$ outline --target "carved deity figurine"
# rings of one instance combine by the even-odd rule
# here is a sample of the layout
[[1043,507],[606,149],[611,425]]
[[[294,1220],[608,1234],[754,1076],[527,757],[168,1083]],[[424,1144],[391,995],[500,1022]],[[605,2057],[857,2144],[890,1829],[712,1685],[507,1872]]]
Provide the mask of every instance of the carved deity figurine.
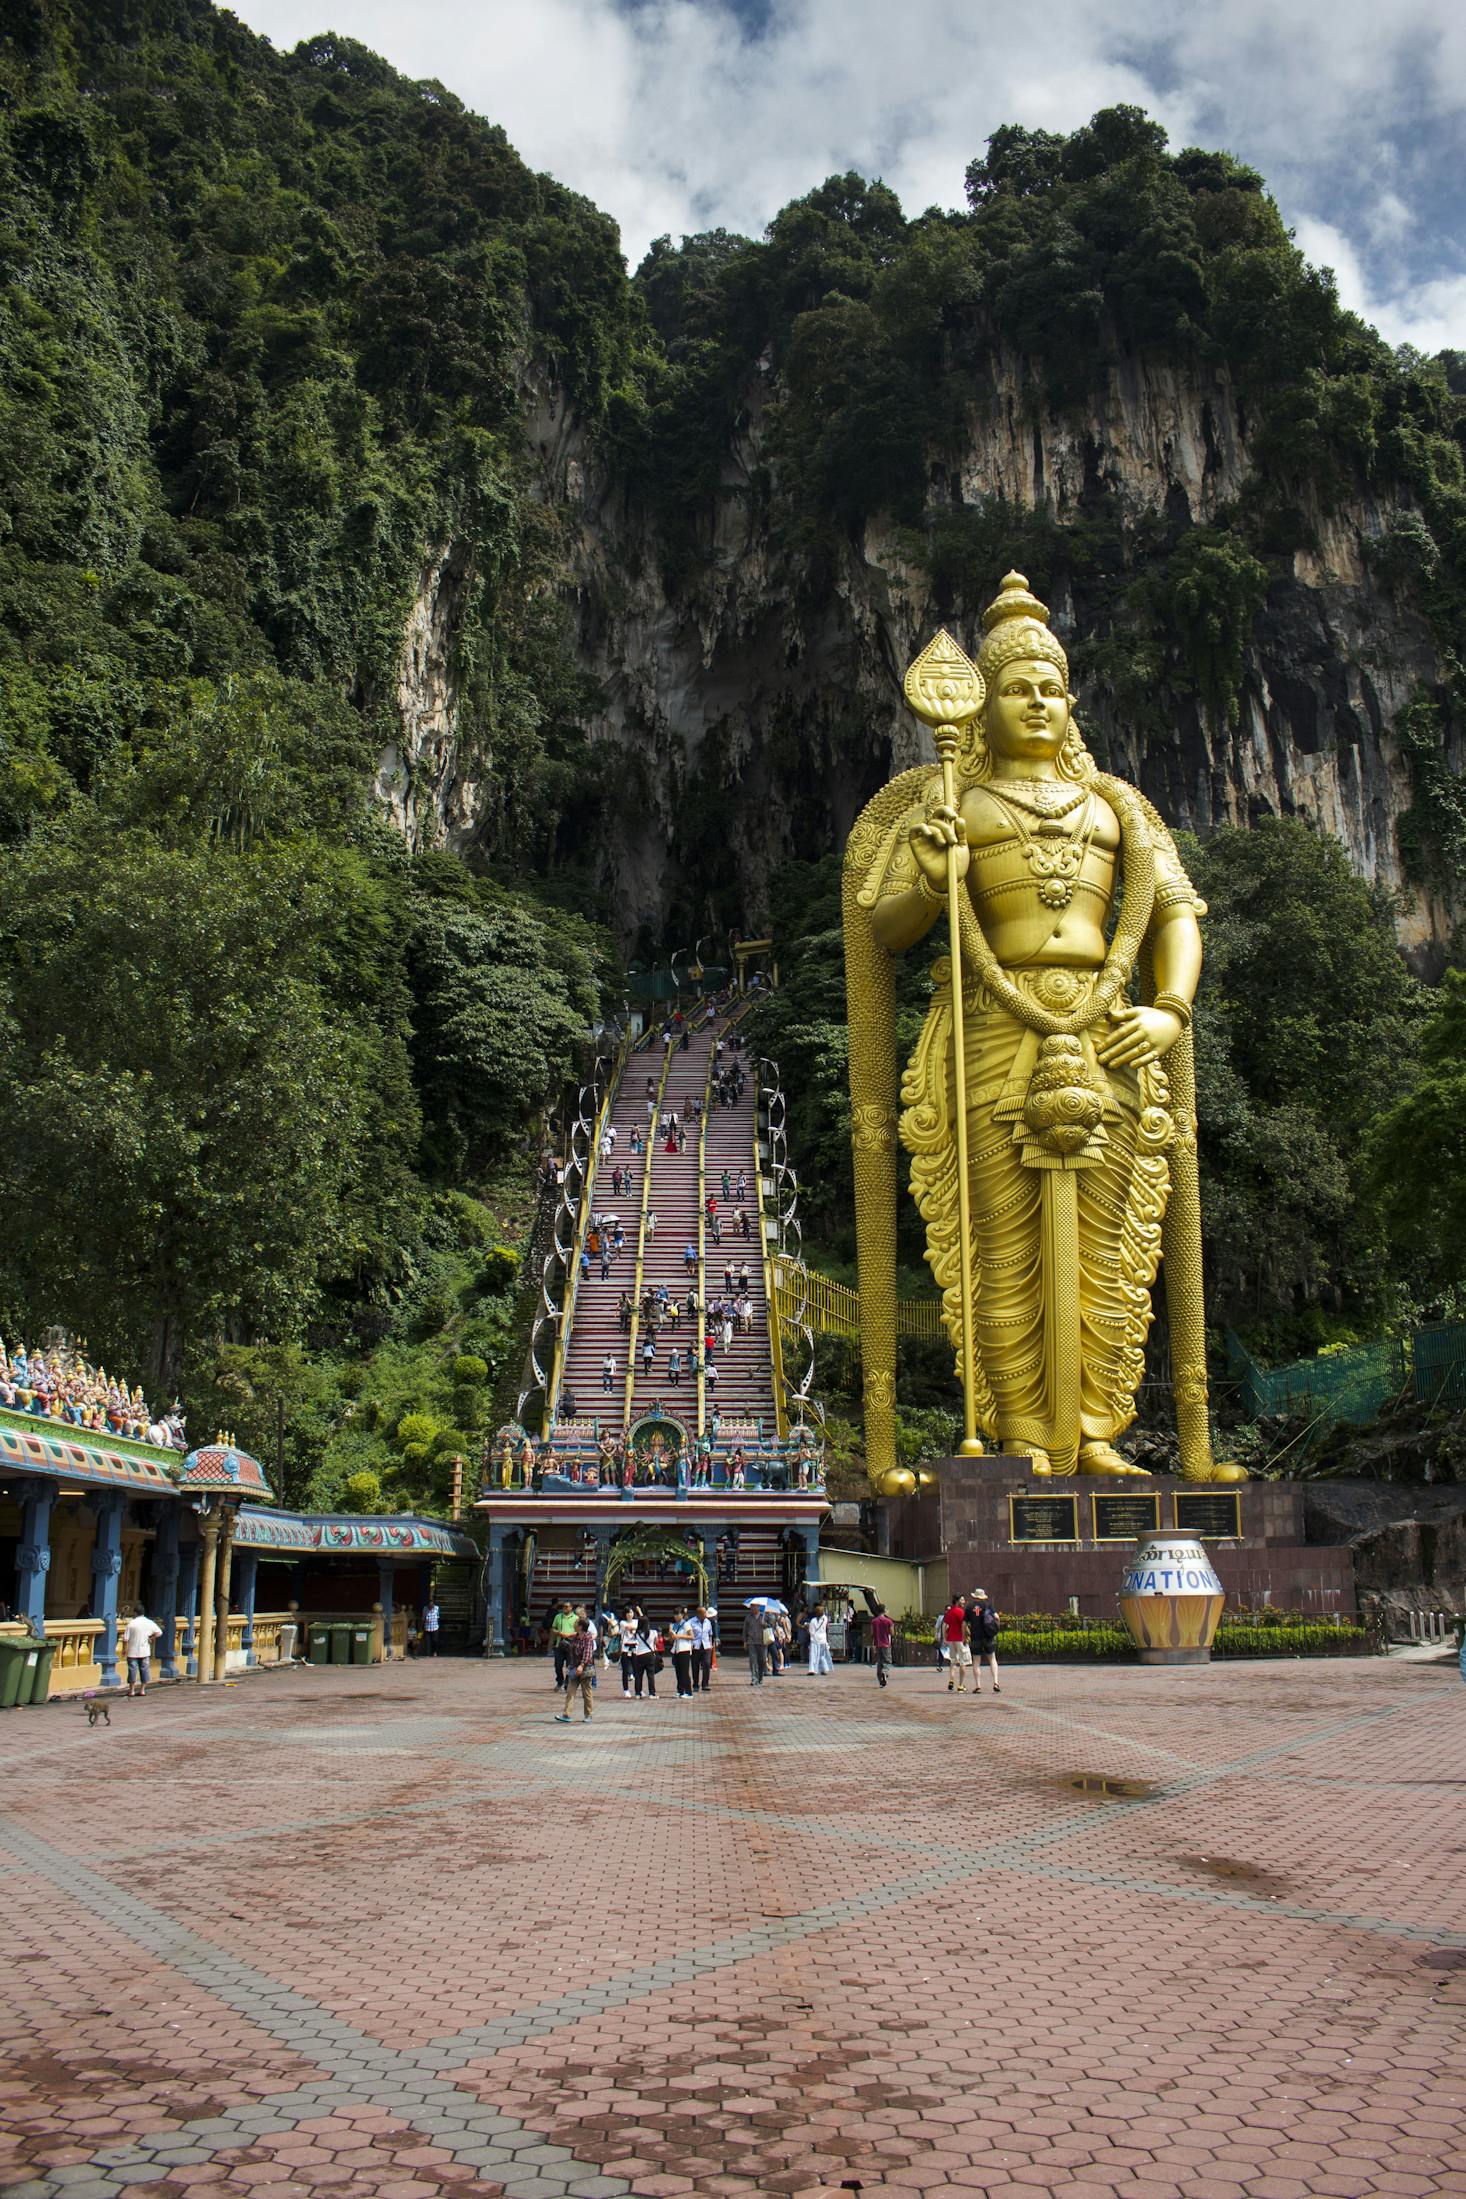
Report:
[[899,1129],[967,1399],[967,1449],[1029,1455],[1037,1474],[1137,1475],[1113,1444],[1133,1419],[1156,1274],[1164,1251],[1182,1473],[1197,1481],[1244,1478],[1212,1460],[1207,1407],[1190,1023],[1201,963],[1200,903],[1162,820],[1136,789],[1096,769],[1073,716],[1066,655],[1022,575],[1009,573],[988,612],[976,669],[945,633],[915,663],[906,684],[914,709],[935,726],[943,765],[904,772],[869,803],[850,835],[845,862],[845,923],[868,1465],[878,1486],[905,1487],[894,1453],[896,1102],[893,957],[934,936],[933,1001],[900,1088]]

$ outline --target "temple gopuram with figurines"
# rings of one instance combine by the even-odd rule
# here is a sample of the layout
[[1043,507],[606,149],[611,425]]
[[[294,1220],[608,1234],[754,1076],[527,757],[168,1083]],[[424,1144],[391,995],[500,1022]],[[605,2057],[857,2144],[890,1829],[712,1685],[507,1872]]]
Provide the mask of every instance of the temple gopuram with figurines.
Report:
[[[487,1527],[486,1642],[491,1654],[536,1646],[556,1605],[634,1602],[656,1623],[689,1602],[740,1609],[755,1594],[790,1599],[819,1580],[820,1524],[827,1511],[823,1426],[809,1390],[812,1362],[802,1310],[796,1186],[785,1155],[782,1096],[772,1064],[753,1060],[742,1043],[743,995],[735,994],[671,1019],[611,1065],[587,1098],[546,1268],[544,1356],[531,1344],[531,1384],[518,1413],[485,1446],[477,1510]],[[563,1303],[550,1287],[563,1274]]]
[[141,1391],[88,1364],[82,1350],[58,1335],[42,1349],[0,1349],[0,1637],[41,1647],[39,1698],[118,1688],[120,1626],[143,1611],[162,1628],[156,1653],[162,1679],[215,1680],[306,1654],[335,1661],[380,1661],[405,1653],[412,1614],[456,1580],[465,1612],[471,1609],[478,1554],[471,1539],[454,1524],[421,1518],[301,1513],[276,1507],[264,1467],[225,1435],[190,1450],[179,1403],[160,1416],[149,1409]]

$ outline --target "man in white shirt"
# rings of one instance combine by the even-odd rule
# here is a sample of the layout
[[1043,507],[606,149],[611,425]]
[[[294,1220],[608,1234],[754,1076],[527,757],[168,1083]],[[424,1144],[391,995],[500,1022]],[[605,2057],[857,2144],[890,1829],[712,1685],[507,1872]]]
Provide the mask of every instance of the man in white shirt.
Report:
[[693,1655],[691,1667],[691,1685],[693,1694],[710,1690],[713,1656],[713,1631],[712,1622],[705,1607],[698,1607],[693,1617]]
[[426,1653],[430,1656],[437,1656],[439,1652],[440,1608],[436,1600],[430,1600],[425,1606],[423,1614],[423,1629]]
[[153,1641],[161,1636],[163,1628],[140,1610],[123,1627],[123,1648],[127,1663],[128,1681],[127,1696],[145,1696],[150,1674],[150,1663]]

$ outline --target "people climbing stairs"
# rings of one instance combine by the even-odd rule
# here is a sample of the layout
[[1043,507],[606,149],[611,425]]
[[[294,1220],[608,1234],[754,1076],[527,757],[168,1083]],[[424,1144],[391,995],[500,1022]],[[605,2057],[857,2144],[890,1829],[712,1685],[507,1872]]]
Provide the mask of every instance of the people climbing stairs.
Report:
[[668,1041],[631,1055],[608,1115],[589,1185],[590,1216],[564,1348],[560,1406],[573,1399],[577,1419],[622,1436],[658,1408],[681,1423],[691,1439],[706,1433],[719,1453],[774,1441],[776,1420],[757,1168],[756,1078],[741,1043],[741,1004],[730,1013],[704,1010],[682,1028],[667,1024]]

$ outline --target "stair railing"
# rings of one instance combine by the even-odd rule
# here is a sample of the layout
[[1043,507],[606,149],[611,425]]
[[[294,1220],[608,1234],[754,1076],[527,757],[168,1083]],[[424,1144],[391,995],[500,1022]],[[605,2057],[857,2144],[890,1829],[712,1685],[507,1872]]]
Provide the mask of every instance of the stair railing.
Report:
[[623,1428],[629,1431],[633,1416],[633,1399],[640,1321],[647,1218],[650,1207],[654,1162],[658,1147],[657,1126],[662,1110],[666,1087],[675,1050],[675,1043],[664,1047],[662,1069],[650,1111],[645,1157],[646,1163],[641,1197],[624,1397]]
[[[572,1328],[580,1261],[591,1210],[590,1189],[601,1138],[633,1048],[628,1024],[624,1030],[608,1029],[602,1033],[589,1079],[578,1088],[575,1120],[569,1136],[569,1153],[551,1226],[552,1246],[543,1258],[539,1283],[540,1302],[531,1329],[526,1372],[531,1378],[520,1391],[515,1414],[522,1426],[536,1390],[543,1399],[542,1434],[549,1441],[558,1414],[566,1345]],[[541,1358],[551,1338],[549,1371]]]
[[697,1323],[694,1353],[696,1371],[696,1404],[697,1434],[701,1438],[707,1426],[707,1395],[705,1353],[707,1292],[706,1277],[706,1142],[716,1050],[716,1034],[718,1025],[709,1026],[711,1034],[699,1131],[697,1171],[698,1195],[696,1287],[701,1312]]
[[[815,1357],[813,1333],[808,1318],[809,1278],[803,1257],[797,1173],[789,1166],[785,1125],[787,1110],[778,1064],[767,1057],[758,1058],[759,1096],[754,1135],[754,1157],[778,1436],[781,1441],[788,1437],[791,1418],[825,1427],[824,1409],[813,1394]],[[785,1349],[786,1331],[798,1347],[803,1364],[796,1380],[791,1375]]]

